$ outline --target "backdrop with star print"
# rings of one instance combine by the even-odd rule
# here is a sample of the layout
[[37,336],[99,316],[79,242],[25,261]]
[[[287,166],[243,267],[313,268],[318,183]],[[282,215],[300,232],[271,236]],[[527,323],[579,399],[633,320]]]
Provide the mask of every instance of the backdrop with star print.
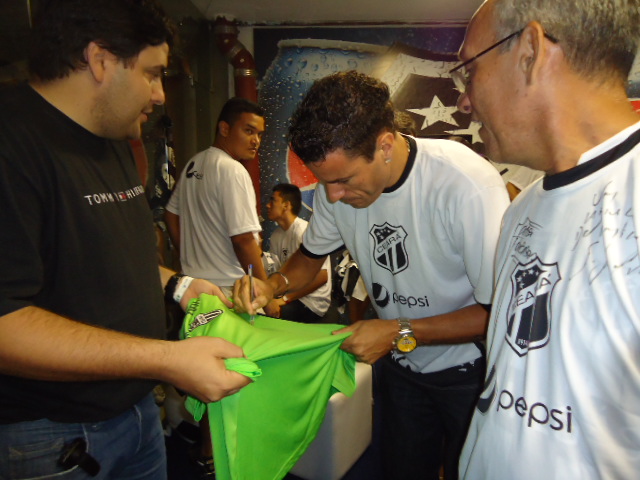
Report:
[[[286,137],[290,117],[307,90],[315,80],[338,71],[355,70],[378,77],[389,85],[393,102],[397,109],[406,111],[415,122],[419,136],[464,135],[471,141],[476,140],[468,116],[458,112],[455,106],[458,95],[447,72],[457,63],[456,53],[464,37],[465,27],[461,25],[439,25],[412,27],[390,27],[275,28],[255,28],[254,33],[254,53],[259,80],[259,102],[265,109],[267,127],[260,151],[262,207],[268,202],[273,184],[284,182],[296,184],[303,191],[303,218],[309,218],[312,206],[316,179],[297,156],[289,150]],[[273,225],[265,225],[265,238],[268,238]]]
[[[356,70],[379,78],[389,85],[394,106],[410,115],[416,124],[418,137],[443,137],[458,135],[468,140],[476,152],[483,154],[485,149],[478,135],[479,126],[469,116],[458,111],[455,105],[459,95],[448,73],[458,62],[456,53],[464,38],[465,25],[436,24],[420,26],[383,26],[312,28],[296,27],[254,28],[254,52],[259,81],[259,102],[265,109],[267,126],[260,152],[262,199],[262,208],[268,202],[273,185],[283,182],[294,183],[302,189],[304,206],[300,216],[308,219],[312,208],[314,191],[317,180],[294,153],[289,150],[286,137],[290,117],[301,99],[314,81],[337,71]],[[640,66],[637,62],[629,78],[629,98],[640,111]],[[264,238],[268,238],[273,225],[266,224]]]

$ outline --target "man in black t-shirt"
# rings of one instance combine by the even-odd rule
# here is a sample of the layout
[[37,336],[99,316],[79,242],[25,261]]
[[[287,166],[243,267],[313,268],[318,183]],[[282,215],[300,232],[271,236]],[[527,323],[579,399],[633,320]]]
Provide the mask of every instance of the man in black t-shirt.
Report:
[[161,10],[150,0],[52,0],[44,2],[34,21],[32,48],[29,56],[30,84],[0,91],[0,339],[0,478],[49,477],[72,469],[93,474],[99,468],[101,478],[166,478],[164,443],[158,412],[149,393],[157,381],[169,382],[204,401],[215,401],[242,388],[250,380],[225,368],[223,358],[244,356],[240,348],[221,339],[200,338],[177,342],[163,341],[165,322],[163,294],[185,307],[190,299],[204,292],[222,296],[218,287],[206,281],[178,275],[157,265],[152,219],[126,138],[140,138],[141,126],[154,106],[164,103],[162,81],[174,30]]

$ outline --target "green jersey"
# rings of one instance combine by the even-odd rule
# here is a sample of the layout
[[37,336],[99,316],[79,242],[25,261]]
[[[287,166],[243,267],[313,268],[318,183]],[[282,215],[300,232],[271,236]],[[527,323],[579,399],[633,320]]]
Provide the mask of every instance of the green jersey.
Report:
[[253,378],[254,382],[235,394],[220,401],[205,405],[193,398],[188,399],[187,408],[198,421],[207,409],[211,429],[217,480],[273,480],[283,478],[295,464],[315,437],[322,423],[330,396],[339,391],[351,397],[355,389],[355,357],[339,348],[342,342],[349,334],[332,335],[342,325],[322,324],[304,324],[257,315],[254,326],[248,322],[246,315],[239,315],[230,310],[215,296],[202,295],[189,304],[181,334],[182,338],[206,335],[223,338],[242,347],[247,359],[228,359],[227,367]]

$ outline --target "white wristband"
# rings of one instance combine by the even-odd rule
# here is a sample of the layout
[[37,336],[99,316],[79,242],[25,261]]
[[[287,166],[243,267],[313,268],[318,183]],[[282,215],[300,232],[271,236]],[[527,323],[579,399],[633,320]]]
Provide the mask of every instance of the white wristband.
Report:
[[180,302],[186,291],[194,279],[193,277],[187,276],[183,276],[179,281],[175,289],[173,294],[173,298],[176,303],[180,303]]

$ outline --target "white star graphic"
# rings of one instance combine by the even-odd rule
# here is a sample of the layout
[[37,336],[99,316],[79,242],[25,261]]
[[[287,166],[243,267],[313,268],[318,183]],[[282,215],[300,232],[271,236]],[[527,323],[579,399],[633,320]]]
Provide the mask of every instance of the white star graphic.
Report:
[[407,111],[420,115],[424,117],[424,121],[420,129],[423,130],[439,121],[441,121],[458,126],[459,125],[451,115],[457,111],[457,106],[446,107],[437,96],[434,96],[430,107],[419,109],[407,109]]
[[479,122],[472,121],[467,129],[449,130],[448,129],[446,133],[453,135],[472,135],[472,144],[482,141],[479,134],[479,130],[481,127],[481,123]]

